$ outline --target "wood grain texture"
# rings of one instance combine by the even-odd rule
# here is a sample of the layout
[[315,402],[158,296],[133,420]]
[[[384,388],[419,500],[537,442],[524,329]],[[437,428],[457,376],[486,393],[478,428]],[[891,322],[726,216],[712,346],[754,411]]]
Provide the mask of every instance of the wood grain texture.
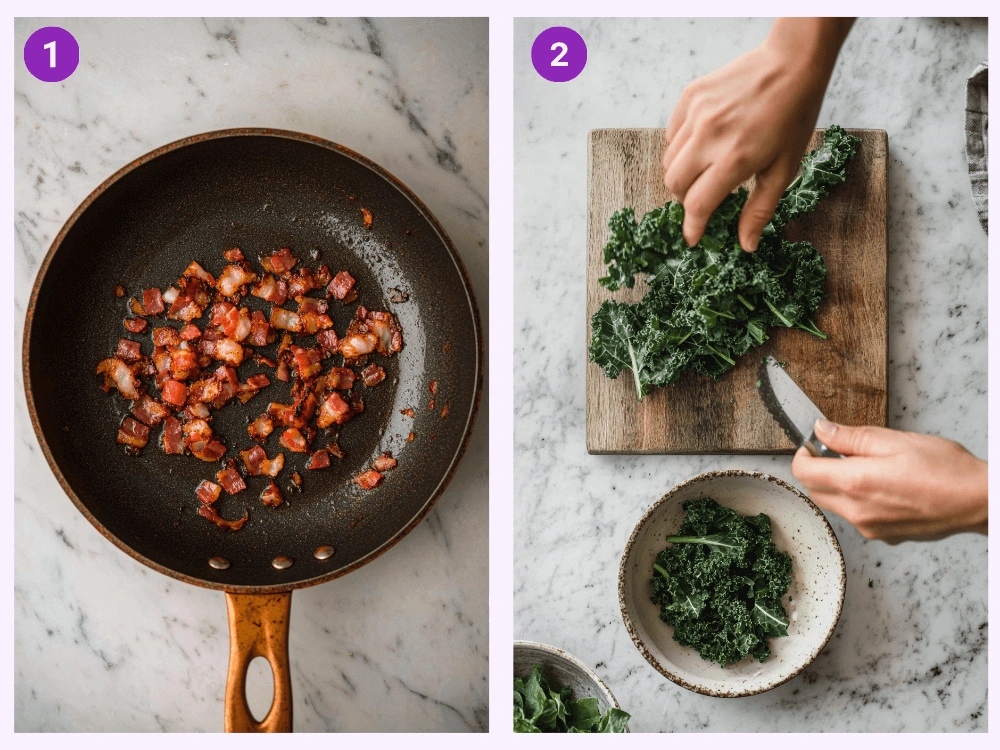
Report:
[[[641,402],[636,399],[631,373],[623,372],[617,380],[608,379],[597,365],[587,362],[587,451],[595,454],[618,453],[674,454],[679,453],[792,453],[795,448],[766,411],[756,392],[757,367],[766,353],[788,363],[788,372],[829,419],[846,424],[884,425],[886,416],[886,297],[887,133],[882,130],[848,130],[862,140],[856,156],[848,165],[847,180],[819,202],[819,208],[788,227],[786,237],[791,241],[808,240],[820,251],[828,268],[825,298],[814,319],[829,338],[825,341],[797,329],[770,329],[767,343],[749,352],[717,382],[697,373],[686,373],[675,386],[656,388]],[[665,131],[658,129],[603,129],[590,131],[588,155],[587,344],[590,339],[590,317],[605,299],[639,302],[648,287],[638,279],[635,288],[610,292],[597,282],[607,272],[602,258],[611,214],[622,207],[634,206],[637,218],[671,198],[662,181],[660,162]],[[824,131],[816,130],[808,149],[818,147]]]

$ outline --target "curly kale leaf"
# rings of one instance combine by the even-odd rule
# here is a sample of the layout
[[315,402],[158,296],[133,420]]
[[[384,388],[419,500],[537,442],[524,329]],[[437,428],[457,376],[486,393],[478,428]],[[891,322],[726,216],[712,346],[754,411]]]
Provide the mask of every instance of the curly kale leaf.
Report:
[[766,514],[744,517],[708,498],[684,503],[685,516],[678,534],[667,538],[672,545],[658,554],[653,565],[652,600],[661,606],[660,619],[674,627],[674,639],[683,645],[695,648],[704,659],[718,662],[722,666],[740,661],[748,654],[763,662],[770,654],[767,638],[787,636],[788,619],[781,601],[791,583],[791,558],[777,549],[772,541],[770,519]]
[[568,687],[555,689],[549,685],[542,673],[539,665],[535,665],[530,675],[525,679],[514,677],[513,729],[519,733],[596,733],[623,732],[630,717],[628,713],[612,707],[602,715],[597,697],[590,697],[577,700],[572,699],[572,689]]
[[593,316],[590,357],[613,379],[626,367],[632,371],[639,400],[654,386],[673,385],[684,372],[695,371],[716,379],[736,365],[736,359],[767,340],[769,327],[797,327],[826,339],[811,318],[824,296],[826,267],[819,252],[808,242],[789,243],[778,234],[787,222],[814,207],[822,195],[845,178],[846,162],[855,154],[859,141],[835,125],[826,131],[823,146],[804,157],[801,175],[786,193],[755,254],[742,252],[738,238],[739,216],[749,194],[742,188],[727,197],[709,219],[704,235],[695,247],[688,248],[682,236],[683,205],[672,201],[647,213],[637,225],[632,208],[616,211],[611,220],[612,235],[604,254],[609,274],[599,282],[610,289],[633,286],[635,273],[645,273],[649,290],[640,304],[605,302]]

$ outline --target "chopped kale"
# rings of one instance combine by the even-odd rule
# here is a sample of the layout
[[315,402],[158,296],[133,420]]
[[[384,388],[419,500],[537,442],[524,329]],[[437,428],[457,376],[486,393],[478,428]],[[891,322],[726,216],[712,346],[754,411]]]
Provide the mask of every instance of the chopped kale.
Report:
[[553,689],[541,673],[540,666],[536,664],[527,679],[514,677],[514,731],[520,733],[623,733],[630,717],[628,713],[612,707],[602,715],[596,696],[576,700],[572,698],[572,689],[568,687]]

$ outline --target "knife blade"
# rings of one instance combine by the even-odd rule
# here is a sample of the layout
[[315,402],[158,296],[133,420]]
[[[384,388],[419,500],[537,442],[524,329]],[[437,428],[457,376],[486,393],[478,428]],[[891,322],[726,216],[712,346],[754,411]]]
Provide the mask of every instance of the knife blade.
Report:
[[815,435],[814,426],[817,419],[826,419],[822,413],[773,357],[769,354],[759,366],[757,387],[758,393],[768,411],[792,442],[798,447],[805,446],[812,455],[833,458],[843,458],[840,454],[825,446]]

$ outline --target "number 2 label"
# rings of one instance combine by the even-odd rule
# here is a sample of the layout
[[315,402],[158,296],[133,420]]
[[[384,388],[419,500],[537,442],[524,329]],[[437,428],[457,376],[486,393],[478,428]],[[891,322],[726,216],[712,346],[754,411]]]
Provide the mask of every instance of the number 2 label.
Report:
[[563,42],[556,42],[550,47],[550,51],[554,51],[561,48],[561,52],[551,61],[550,65],[553,67],[569,67],[569,61],[563,61],[562,58],[568,53],[568,46]]

